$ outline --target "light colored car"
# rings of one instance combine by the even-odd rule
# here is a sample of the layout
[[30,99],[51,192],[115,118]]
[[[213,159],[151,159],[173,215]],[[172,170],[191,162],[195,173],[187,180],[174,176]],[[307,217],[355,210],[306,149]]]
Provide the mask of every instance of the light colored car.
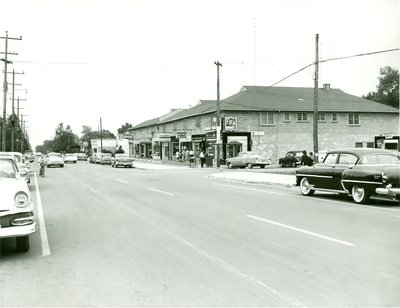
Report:
[[127,167],[133,167],[133,159],[127,154],[115,154],[115,155],[112,159],[111,166],[114,167],[122,166]]
[[102,153],[100,157],[100,159],[99,163],[103,165],[104,164],[109,164],[111,165],[112,154],[110,153]]
[[36,223],[34,217],[33,204],[30,192],[27,183],[21,176],[16,163],[13,158],[2,156],[4,157],[0,157],[0,238],[16,238],[16,246],[18,252],[24,252],[28,251],[30,247],[29,242],[29,235],[36,232]]
[[246,152],[239,152],[237,156],[233,158],[229,158],[226,160],[226,164],[228,168],[244,168],[246,167],[250,169],[254,167],[254,166],[258,166],[261,168],[265,168],[266,165],[270,165],[271,163],[270,159],[269,158],[256,153],[254,152],[248,151]]
[[75,155],[77,154],[71,154],[69,153],[65,155],[64,159],[64,163],[77,163],[78,159],[79,158]]
[[4,156],[13,157],[17,165],[22,177],[24,178],[27,183],[30,183],[30,164],[27,160],[25,163],[24,158],[24,156],[19,152],[0,152],[0,156]]
[[77,157],[80,162],[82,160],[83,161],[87,160],[87,156],[86,153],[80,152],[79,153],[75,153],[75,154]]
[[59,153],[49,153],[47,156],[46,162],[46,166],[49,167],[55,166],[64,167],[64,161],[62,155]]

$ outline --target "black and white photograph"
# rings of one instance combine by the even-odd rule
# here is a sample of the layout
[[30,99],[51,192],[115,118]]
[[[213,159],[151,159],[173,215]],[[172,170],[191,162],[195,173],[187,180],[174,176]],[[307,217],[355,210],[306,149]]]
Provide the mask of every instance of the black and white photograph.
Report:
[[0,0],[0,189],[0,307],[357,307],[400,307],[400,124],[399,99],[400,39],[400,0],[8,0]]

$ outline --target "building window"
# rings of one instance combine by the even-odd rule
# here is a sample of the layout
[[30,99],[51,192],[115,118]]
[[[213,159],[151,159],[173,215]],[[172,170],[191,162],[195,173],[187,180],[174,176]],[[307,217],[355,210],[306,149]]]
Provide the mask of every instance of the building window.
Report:
[[357,125],[361,124],[359,122],[359,114],[354,113],[350,113],[349,115],[348,113],[348,124],[351,125]]
[[374,148],[374,142],[367,142],[367,148]]
[[187,128],[187,119],[183,119],[182,122],[182,126],[183,130],[186,130]]
[[361,142],[356,142],[355,145],[356,148],[362,148],[363,147],[363,143]]
[[271,112],[263,112],[261,115],[261,125],[272,125],[274,124],[273,117],[273,113]]
[[200,117],[196,117],[195,120],[195,126],[196,128],[200,128],[201,126],[201,118]]
[[297,119],[299,122],[303,122],[307,121],[307,113],[303,112],[305,113],[298,113],[297,115]]
[[173,122],[173,131],[177,131],[177,122]]
[[318,113],[318,121],[325,121],[325,113]]
[[161,131],[162,133],[166,133],[166,125],[165,124],[161,126]]
[[332,114],[332,120],[333,122],[337,122],[338,121],[337,118],[337,113],[335,112],[333,113]]
[[290,122],[290,113],[286,112],[284,114],[284,121],[286,122]]

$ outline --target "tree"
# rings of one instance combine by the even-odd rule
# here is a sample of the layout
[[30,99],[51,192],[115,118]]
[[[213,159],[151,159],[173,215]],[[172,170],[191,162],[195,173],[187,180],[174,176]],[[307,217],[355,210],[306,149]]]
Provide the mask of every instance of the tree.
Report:
[[388,105],[399,109],[399,72],[397,69],[393,69],[392,67],[387,66],[380,69],[380,76],[378,77],[379,83],[377,86],[377,92],[370,92],[366,95],[362,97],[368,99]]
[[118,134],[121,134],[127,131],[128,129],[133,127],[132,124],[128,123],[126,123],[120,127],[117,131],[118,131]]

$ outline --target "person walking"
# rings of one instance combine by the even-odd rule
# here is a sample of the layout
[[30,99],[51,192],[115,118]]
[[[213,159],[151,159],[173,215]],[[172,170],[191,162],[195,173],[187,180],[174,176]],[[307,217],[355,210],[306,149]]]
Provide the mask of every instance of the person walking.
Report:
[[204,151],[201,151],[199,155],[201,167],[202,168],[204,167],[205,159],[205,155]]

